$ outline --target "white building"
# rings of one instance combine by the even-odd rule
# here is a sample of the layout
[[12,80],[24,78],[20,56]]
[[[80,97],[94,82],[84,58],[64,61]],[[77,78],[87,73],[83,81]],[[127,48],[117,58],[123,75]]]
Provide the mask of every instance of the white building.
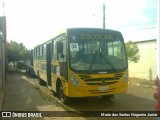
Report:
[[139,61],[136,63],[130,62],[129,65],[129,77],[133,77],[145,79],[150,80],[155,80],[155,79],[157,75],[156,54],[156,39],[151,39],[153,40],[147,40],[135,42],[133,43],[136,43],[139,49],[139,53],[140,57]]

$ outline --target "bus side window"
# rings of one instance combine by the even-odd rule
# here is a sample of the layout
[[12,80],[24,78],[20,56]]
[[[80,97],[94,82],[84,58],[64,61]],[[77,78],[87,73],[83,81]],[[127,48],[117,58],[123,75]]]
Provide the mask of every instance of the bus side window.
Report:
[[57,46],[56,42],[57,44],[56,38],[53,43],[53,58],[51,59],[56,60],[57,58]]
[[66,40],[64,39],[65,40],[58,41],[57,44],[57,60],[60,62],[66,62]]
[[46,60],[46,44],[44,44],[43,47],[43,60]]
[[52,43],[52,54],[51,52],[52,56],[52,60],[55,60],[54,55],[54,42],[55,42],[53,38]]
[[37,48],[37,58],[39,61],[40,52],[39,45]]
[[43,45],[42,45],[38,48],[40,49],[40,53],[38,54],[40,54],[39,58],[41,59],[39,60],[42,60],[43,52]]
[[59,41],[57,43],[57,50],[58,54],[63,54],[63,42]]

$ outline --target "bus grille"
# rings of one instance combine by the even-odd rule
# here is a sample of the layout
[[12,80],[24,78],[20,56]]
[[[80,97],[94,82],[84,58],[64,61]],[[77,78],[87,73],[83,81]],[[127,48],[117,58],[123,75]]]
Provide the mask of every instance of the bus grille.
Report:
[[89,75],[79,75],[80,78],[88,85],[108,85],[117,83],[120,78],[121,76],[122,78],[123,73],[118,73],[113,76],[115,77],[111,77],[99,78],[93,78]]

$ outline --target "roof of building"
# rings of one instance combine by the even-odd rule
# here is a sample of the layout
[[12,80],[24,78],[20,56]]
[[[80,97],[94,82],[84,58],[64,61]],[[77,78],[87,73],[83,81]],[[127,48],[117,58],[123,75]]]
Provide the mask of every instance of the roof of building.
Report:
[[[138,43],[147,42],[156,41],[156,39],[148,39],[150,40],[145,40],[133,41],[134,43]],[[131,39],[131,41],[132,41],[132,40]]]

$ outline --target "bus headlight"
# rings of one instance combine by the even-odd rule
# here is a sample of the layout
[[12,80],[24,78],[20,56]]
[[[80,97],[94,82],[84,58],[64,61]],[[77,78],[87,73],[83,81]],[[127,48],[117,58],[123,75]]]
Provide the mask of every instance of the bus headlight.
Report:
[[71,73],[70,77],[71,81],[72,84],[76,86],[81,86],[81,85],[75,75]]
[[128,82],[128,71],[127,71],[124,77],[123,82]]

